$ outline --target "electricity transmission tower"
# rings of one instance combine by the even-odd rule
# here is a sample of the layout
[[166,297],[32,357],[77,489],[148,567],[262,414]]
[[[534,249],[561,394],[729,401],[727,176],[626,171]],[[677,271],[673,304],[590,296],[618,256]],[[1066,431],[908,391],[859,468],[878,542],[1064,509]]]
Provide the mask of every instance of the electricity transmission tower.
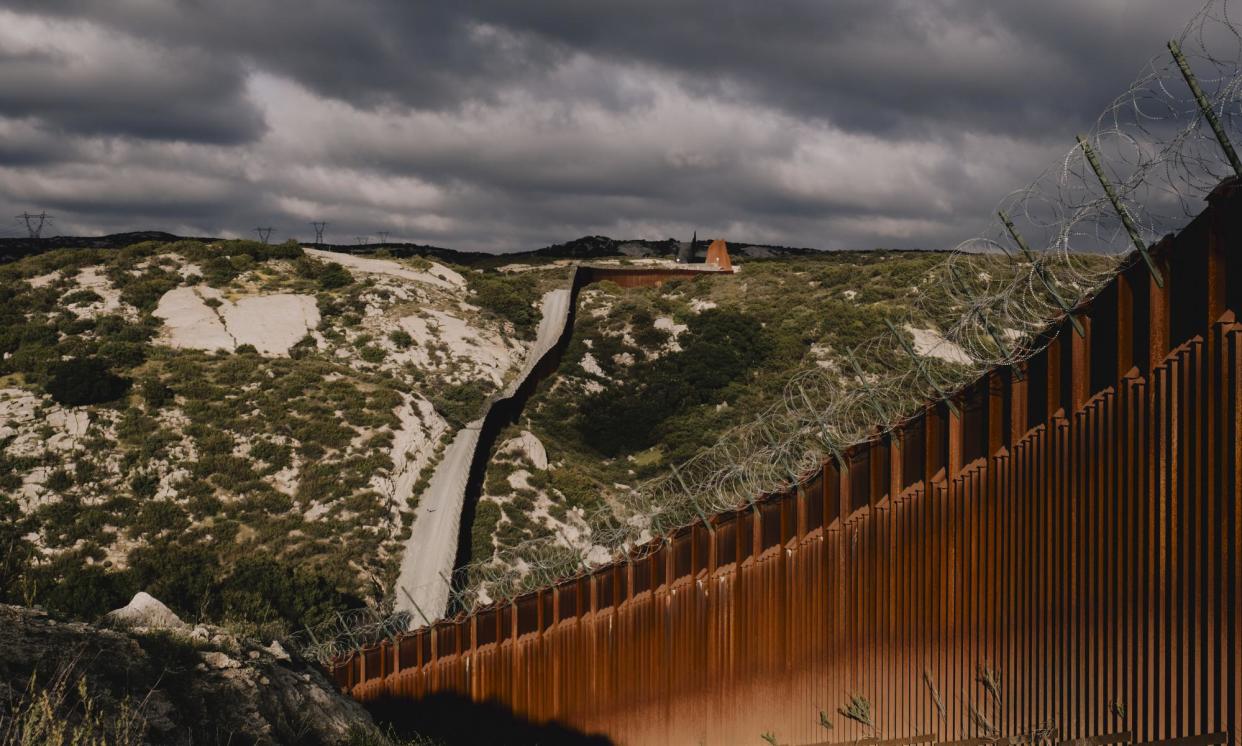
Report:
[[32,214],[24,211],[21,215],[16,216],[16,219],[24,221],[30,239],[40,239],[42,230],[47,222],[52,218],[44,212],[37,214]]
[[387,244],[387,238],[391,233],[387,231],[380,231],[377,232],[380,239],[380,244],[383,245]]
[[323,235],[324,229],[328,223],[324,221],[322,222],[311,222],[316,235],[315,246],[322,246],[323,242]]
[[255,230],[259,237],[260,241],[264,244],[268,244],[270,236],[273,230],[273,227],[256,227]]

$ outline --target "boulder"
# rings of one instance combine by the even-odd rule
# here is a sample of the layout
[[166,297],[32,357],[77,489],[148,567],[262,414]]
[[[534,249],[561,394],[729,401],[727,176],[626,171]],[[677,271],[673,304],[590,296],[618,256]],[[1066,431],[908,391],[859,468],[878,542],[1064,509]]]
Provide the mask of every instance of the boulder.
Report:
[[[358,703],[340,694],[319,668],[276,644],[265,646],[255,640],[232,638],[238,651],[224,651],[186,633],[173,635],[150,627],[109,627],[54,620],[38,610],[0,604],[0,702],[21,702],[29,690],[44,691],[59,681],[68,683],[63,701],[55,700],[55,716],[68,723],[71,735],[89,707],[99,729],[133,736],[125,742],[187,746],[204,743],[302,744],[313,746],[354,743],[358,734],[376,733],[374,722]],[[226,637],[220,629],[208,628],[213,640]],[[137,605],[148,610],[153,606],[145,601]],[[365,743],[385,743],[377,737]]]
[[132,628],[157,629],[188,631],[190,627],[171,610],[161,602],[145,592],[139,591],[126,606],[108,613],[105,617],[106,621],[116,626]]

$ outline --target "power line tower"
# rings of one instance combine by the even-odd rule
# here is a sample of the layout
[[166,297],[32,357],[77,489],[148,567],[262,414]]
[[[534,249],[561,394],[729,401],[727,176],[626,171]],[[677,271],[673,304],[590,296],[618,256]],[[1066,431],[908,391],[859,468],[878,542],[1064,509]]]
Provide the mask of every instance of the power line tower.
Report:
[[41,233],[46,224],[53,218],[42,211],[38,215],[24,212],[20,215],[16,216],[16,219],[23,221],[31,239],[37,240],[41,238]]
[[383,245],[387,244],[387,238],[390,234],[390,232],[384,231],[377,232],[380,239],[380,244]]
[[271,227],[256,227],[255,230],[259,237],[259,240],[264,244],[268,244],[273,228]]
[[322,222],[311,222],[316,235],[315,246],[322,246],[324,229],[328,223],[324,221]]

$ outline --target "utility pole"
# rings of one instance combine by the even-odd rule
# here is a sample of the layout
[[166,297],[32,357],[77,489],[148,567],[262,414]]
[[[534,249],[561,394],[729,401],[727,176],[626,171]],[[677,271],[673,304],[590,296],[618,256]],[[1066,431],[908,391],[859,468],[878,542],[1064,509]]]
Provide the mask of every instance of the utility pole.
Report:
[[270,236],[273,230],[273,227],[256,227],[255,230],[259,237],[260,241],[264,244],[268,244]]
[[24,211],[21,215],[16,216],[16,219],[24,221],[30,239],[36,240],[41,239],[41,232],[47,222],[52,218],[44,212],[37,214],[32,214]]
[[378,234],[380,241],[380,246],[387,244],[387,239],[391,232],[385,231],[379,231]]
[[323,242],[323,235],[324,229],[328,223],[325,221],[321,222],[311,222],[316,235],[315,246],[322,246]]

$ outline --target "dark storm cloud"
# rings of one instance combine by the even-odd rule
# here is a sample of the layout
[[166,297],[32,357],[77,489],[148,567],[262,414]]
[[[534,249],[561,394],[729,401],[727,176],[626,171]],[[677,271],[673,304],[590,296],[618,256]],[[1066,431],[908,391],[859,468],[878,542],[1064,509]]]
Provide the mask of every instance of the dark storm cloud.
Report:
[[966,236],[1001,196],[1052,164],[1198,6],[1161,0],[1043,0],[1039,3],[974,0],[714,1],[586,3],[575,0],[469,0],[457,3],[230,0],[150,3],[146,0],[2,0],[0,47],[0,198],[18,207],[48,205],[64,212],[59,225],[86,229],[191,226],[202,232],[243,231],[255,220],[298,233],[309,219],[329,219],[345,236],[385,229],[398,236],[462,247],[527,248],[593,231],[660,238],[699,228],[737,238],[828,247],[890,245],[941,247]]
[[[679,77],[688,89],[751,100],[869,130],[899,128],[910,123],[1000,128],[1007,131],[1041,129],[1064,117],[1080,118],[1099,109],[1186,20],[1195,3],[1058,0],[996,3],[979,0],[800,0],[765,4],[746,0],[636,0],[620,3],[586,3],[575,0],[474,0],[459,3],[359,2],[309,1],[292,10],[288,2],[171,3],[168,10],[151,10],[147,3],[27,0],[19,3],[34,12],[85,16],[123,30],[173,43],[244,55],[261,67],[293,78],[322,94],[364,105],[393,102],[419,107],[444,107],[518,85],[538,88],[554,62],[576,52],[595,55],[623,64],[646,64]],[[593,94],[608,96],[606,84]]]
[[5,43],[0,49],[0,111],[6,118],[39,120],[48,129],[70,134],[131,136],[140,138],[235,144],[254,139],[263,131],[258,111],[244,96],[245,70],[235,62],[195,48],[167,48],[130,35],[108,34],[85,27],[68,27],[64,36],[55,35],[59,29],[29,18],[0,33]]

